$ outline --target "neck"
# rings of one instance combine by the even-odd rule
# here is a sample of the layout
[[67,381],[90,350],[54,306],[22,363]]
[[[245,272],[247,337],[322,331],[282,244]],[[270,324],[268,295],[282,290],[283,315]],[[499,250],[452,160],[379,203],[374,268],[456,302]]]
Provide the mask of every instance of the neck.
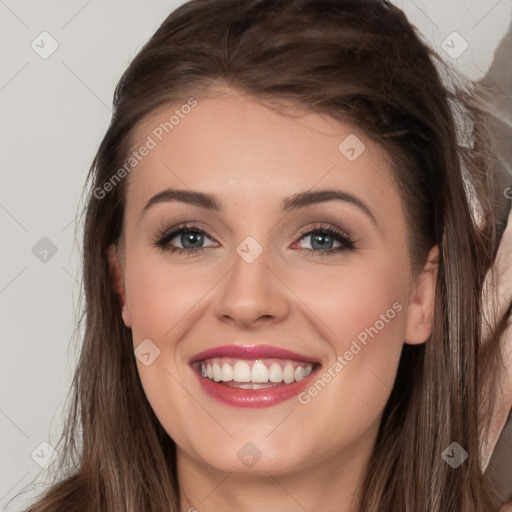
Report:
[[311,465],[283,474],[275,474],[265,471],[244,473],[222,472],[190,456],[177,447],[178,477],[180,484],[181,505],[180,512],[244,512],[256,510],[266,510],[284,512],[299,512],[317,510],[324,512],[356,512],[359,485],[372,448],[371,444],[364,449],[351,449]]

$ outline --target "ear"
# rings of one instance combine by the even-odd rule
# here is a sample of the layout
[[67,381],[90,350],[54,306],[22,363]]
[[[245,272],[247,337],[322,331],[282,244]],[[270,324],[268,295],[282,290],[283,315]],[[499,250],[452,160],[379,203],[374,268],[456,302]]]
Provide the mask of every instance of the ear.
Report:
[[112,285],[119,298],[122,310],[122,317],[124,322],[127,327],[131,327],[131,320],[128,308],[126,302],[126,294],[124,282],[124,271],[122,261],[122,256],[117,245],[112,244],[108,249],[108,261],[111,280]]
[[434,246],[429,252],[426,263],[423,269],[416,278],[415,285],[410,297],[407,314],[405,333],[405,343],[412,344],[422,344],[431,335],[438,265],[439,251],[438,246]]

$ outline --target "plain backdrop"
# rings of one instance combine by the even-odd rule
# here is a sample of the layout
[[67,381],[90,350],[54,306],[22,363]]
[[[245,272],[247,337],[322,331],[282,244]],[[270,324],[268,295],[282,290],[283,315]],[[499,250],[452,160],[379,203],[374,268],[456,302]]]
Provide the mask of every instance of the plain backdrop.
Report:
[[[73,339],[73,329],[76,324],[80,273],[80,231],[75,238],[75,218],[87,171],[109,122],[114,87],[131,59],[169,13],[184,2],[156,0],[49,0],[44,2],[23,0],[0,0],[0,318],[0,510],[18,511],[43,487],[47,464],[51,461],[51,445],[55,446],[62,427],[62,406],[70,385],[77,356],[77,344]],[[512,0],[395,0],[395,4],[404,10],[426,39],[447,60],[472,79],[480,79],[489,68],[494,52],[511,21]],[[5,509],[7,501],[30,484],[29,492]],[[31,484],[37,476],[39,487]]]

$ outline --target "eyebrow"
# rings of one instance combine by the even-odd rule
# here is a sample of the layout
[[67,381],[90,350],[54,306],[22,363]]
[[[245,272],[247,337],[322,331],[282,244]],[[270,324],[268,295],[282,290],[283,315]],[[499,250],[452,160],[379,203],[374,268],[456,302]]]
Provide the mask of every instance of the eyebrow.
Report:
[[[370,209],[365,203],[355,196],[347,192],[333,189],[322,189],[322,190],[299,192],[283,200],[281,206],[281,211],[286,212],[329,201],[337,200],[353,204],[361,210],[378,226],[375,217]],[[143,209],[143,214],[154,205],[160,203],[175,202],[181,202],[197,206],[215,212],[221,212],[225,209],[221,201],[214,195],[197,191],[172,189],[168,188],[151,197]]]

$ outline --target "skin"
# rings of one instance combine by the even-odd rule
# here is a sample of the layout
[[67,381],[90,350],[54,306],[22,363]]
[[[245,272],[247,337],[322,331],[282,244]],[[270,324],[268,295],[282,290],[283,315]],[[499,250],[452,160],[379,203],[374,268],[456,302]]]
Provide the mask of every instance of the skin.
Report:
[[[177,460],[183,512],[279,510],[283,512],[310,510],[346,512],[355,510],[356,489],[375,440],[382,411],[391,392],[403,343],[423,343],[430,333],[437,253],[434,247],[425,268],[413,271],[407,247],[407,227],[398,192],[393,181],[389,158],[383,149],[353,127],[315,113],[288,118],[233,90],[225,89],[221,94],[202,100],[140,163],[128,178],[123,236],[118,246],[110,250],[110,262],[122,305],[124,323],[132,329],[134,347],[149,338],[161,352],[149,367],[137,360],[141,381],[152,408],[177,447]],[[204,393],[186,360],[203,350],[230,343],[258,344],[266,343],[320,359],[324,370],[348,350],[357,335],[375,323],[397,301],[403,308],[306,406],[294,399],[263,409],[241,409],[218,403]],[[160,249],[152,244],[158,232],[194,220],[208,233],[202,251],[188,257]],[[358,197],[371,211],[376,221],[350,202],[333,200],[284,213],[279,210],[281,201],[292,194],[321,188],[339,189]],[[349,228],[356,248],[320,257],[305,250],[314,248],[311,235],[301,236],[319,223],[337,229]],[[200,207],[175,201],[158,203],[141,213],[150,198],[168,187],[206,192],[216,195],[226,208],[214,214]],[[158,124],[169,117],[177,106],[171,106],[153,114],[137,127],[133,148],[140,147]],[[356,134],[367,149],[352,163],[337,148],[349,134]],[[235,248],[249,235],[264,248],[260,256],[250,265],[239,256]],[[249,441],[261,451],[261,458],[251,469],[242,464],[236,454]],[[179,235],[172,243],[183,248]],[[332,248],[341,246],[335,239]]]

